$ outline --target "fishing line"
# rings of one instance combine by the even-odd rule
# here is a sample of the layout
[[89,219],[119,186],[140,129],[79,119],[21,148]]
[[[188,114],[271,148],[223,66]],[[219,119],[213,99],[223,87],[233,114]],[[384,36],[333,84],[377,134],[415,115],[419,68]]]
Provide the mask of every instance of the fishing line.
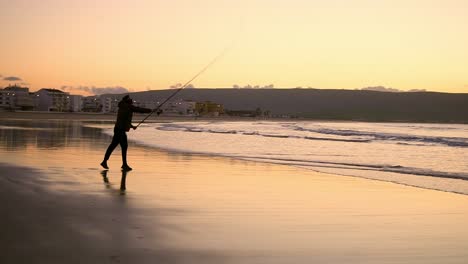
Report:
[[138,128],[141,124],[155,112],[159,110],[166,103],[172,98],[185,88],[194,80],[198,77],[217,61],[232,47],[233,43],[230,43],[232,44],[227,47],[211,61],[201,70],[189,80],[182,86],[179,88],[171,95],[164,101],[149,113],[144,119],[140,121],[136,127],[134,129]]

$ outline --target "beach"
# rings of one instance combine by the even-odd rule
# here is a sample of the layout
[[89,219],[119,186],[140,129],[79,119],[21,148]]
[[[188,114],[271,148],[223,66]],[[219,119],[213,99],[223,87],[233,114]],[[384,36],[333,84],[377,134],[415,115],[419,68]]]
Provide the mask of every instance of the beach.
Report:
[[[134,170],[126,173],[120,170],[121,161],[119,146],[109,161],[110,170],[106,171],[98,166],[111,139],[99,128],[83,126],[85,118],[40,118],[30,119],[27,115],[19,118],[2,117],[0,133],[0,197],[7,203],[0,222],[6,229],[0,239],[1,248],[0,263],[466,263],[468,259],[466,248],[468,244],[468,196],[380,181],[322,173],[290,166],[206,155],[166,151],[131,141],[129,146],[128,159]],[[111,128],[114,116],[103,119],[97,118],[93,123]]]

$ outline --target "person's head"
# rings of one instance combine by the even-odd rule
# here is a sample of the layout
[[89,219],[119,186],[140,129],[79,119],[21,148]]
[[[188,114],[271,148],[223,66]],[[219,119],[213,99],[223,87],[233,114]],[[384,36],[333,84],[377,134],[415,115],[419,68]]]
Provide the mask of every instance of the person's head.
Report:
[[130,97],[129,95],[125,95],[122,99],[122,101],[128,103],[128,104],[132,104],[133,102],[133,101]]

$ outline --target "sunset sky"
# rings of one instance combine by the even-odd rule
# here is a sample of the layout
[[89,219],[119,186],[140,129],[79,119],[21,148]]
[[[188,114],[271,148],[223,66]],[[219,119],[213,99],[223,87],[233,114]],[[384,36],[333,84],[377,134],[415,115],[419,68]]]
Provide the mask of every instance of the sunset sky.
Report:
[[0,31],[1,35],[0,54],[0,87],[15,83],[25,83],[34,91],[44,87],[123,87],[133,91],[167,88],[177,83],[184,83],[228,47],[225,54],[192,84],[196,87],[211,88],[253,85],[273,85],[279,88],[303,87],[353,89],[371,86],[384,86],[403,90],[418,89],[446,92],[468,92],[468,1],[464,0],[220,0],[131,0],[0,0]]

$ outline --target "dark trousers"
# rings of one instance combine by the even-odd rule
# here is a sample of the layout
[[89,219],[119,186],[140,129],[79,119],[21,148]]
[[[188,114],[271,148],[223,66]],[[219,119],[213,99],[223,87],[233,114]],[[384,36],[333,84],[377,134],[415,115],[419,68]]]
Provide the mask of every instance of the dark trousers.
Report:
[[114,149],[120,144],[121,148],[123,165],[127,165],[127,151],[128,145],[126,131],[118,129],[114,129],[114,135],[111,143],[107,149],[104,159],[106,161],[109,159]]

